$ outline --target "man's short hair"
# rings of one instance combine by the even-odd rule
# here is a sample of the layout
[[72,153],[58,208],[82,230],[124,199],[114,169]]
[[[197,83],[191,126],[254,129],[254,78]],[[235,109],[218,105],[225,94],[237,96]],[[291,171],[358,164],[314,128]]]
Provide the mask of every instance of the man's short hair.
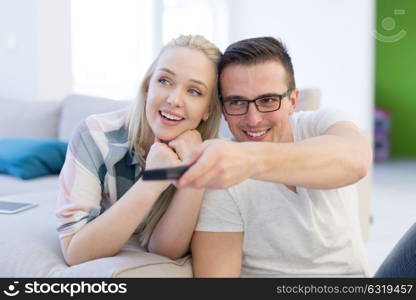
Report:
[[258,37],[256,38],[245,39],[234,43],[227,47],[218,65],[218,74],[221,75],[221,73],[225,67],[233,64],[252,65],[269,61],[277,61],[281,63],[285,69],[287,74],[287,81],[288,87],[291,91],[296,88],[293,66],[290,57],[284,44],[280,41],[272,37]]

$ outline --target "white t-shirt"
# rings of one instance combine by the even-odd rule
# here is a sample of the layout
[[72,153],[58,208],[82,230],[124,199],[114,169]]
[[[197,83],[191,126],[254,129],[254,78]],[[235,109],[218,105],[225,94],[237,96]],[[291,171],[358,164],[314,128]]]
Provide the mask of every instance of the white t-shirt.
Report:
[[[309,189],[298,187],[296,193],[290,190],[283,184],[248,179],[226,190],[206,190],[196,231],[225,232],[244,232],[242,270],[241,277],[350,277],[359,277],[368,276],[364,252],[364,246],[361,236],[358,212],[358,200],[355,185],[342,188],[326,190]],[[338,121],[350,119],[340,112],[326,109],[312,112],[298,112],[293,114],[290,119],[295,141],[301,140],[323,134],[326,129]]]

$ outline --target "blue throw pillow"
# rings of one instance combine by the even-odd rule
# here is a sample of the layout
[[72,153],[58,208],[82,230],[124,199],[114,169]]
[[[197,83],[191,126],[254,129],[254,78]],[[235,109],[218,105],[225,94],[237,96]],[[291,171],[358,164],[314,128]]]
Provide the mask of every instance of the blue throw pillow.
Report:
[[0,139],[0,173],[5,173],[24,179],[29,179],[52,174],[58,174],[62,167],[65,159],[68,143],[53,139],[12,138],[8,138],[6,139]]

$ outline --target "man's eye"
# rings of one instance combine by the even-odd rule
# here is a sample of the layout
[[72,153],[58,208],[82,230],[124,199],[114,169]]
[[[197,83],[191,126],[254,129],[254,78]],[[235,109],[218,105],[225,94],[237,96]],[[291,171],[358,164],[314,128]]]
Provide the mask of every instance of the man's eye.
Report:
[[267,98],[262,98],[258,100],[259,104],[271,104],[276,102],[279,101],[277,98],[271,97],[265,97]]
[[199,91],[200,90],[195,89],[189,89],[188,92],[192,95],[197,95],[199,96],[203,94]]
[[234,106],[240,106],[244,105],[244,101],[238,100],[230,100],[229,103],[229,105]]

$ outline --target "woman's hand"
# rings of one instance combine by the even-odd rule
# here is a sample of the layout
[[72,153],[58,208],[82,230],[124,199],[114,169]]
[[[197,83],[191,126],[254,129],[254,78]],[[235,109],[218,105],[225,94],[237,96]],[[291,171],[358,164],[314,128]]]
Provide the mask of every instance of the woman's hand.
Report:
[[[155,141],[151,147],[147,156],[145,170],[149,169],[166,168],[179,166],[181,163],[181,161],[176,153],[167,145],[161,142],[159,139],[155,138]],[[151,190],[160,194],[162,192],[169,186],[171,182],[167,180],[159,180],[155,181],[143,181]]]
[[190,154],[193,148],[201,144],[202,143],[202,139],[200,133],[195,129],[193,130],[188,130],[184,132],[177,137],[173,140],[168,143],[169,147],[170,147],[176,151],[176,153],[182,162],[189,154]]
[[170,167],[174,167],[180,165],[181,161],[176,153],[167,145],[163,143],[156,137],[154,142],[150,149],[146,159],[146,169],[166,168]]

